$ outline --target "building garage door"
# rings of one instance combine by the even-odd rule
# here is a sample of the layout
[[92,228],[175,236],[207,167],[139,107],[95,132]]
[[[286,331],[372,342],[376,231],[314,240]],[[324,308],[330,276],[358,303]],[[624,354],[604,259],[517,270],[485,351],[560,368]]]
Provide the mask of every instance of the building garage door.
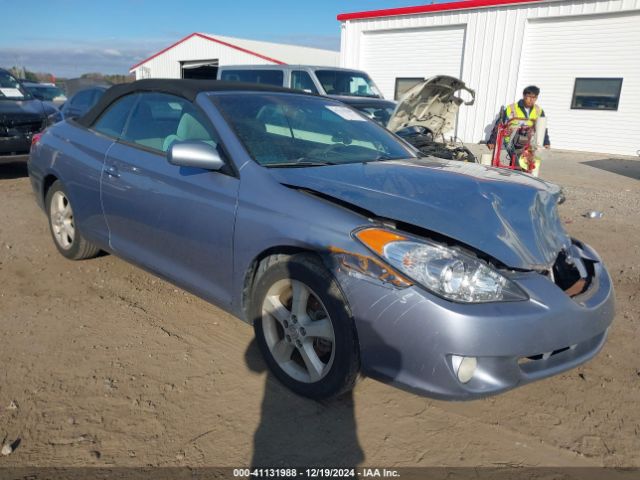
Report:
[[217,58],[210,60],[184,61],[180,61],[181,69],[181,78],[186,79],[211,79],[215,80],[217,76],[219,62]]
[[531,20],[527,26],[518,83],[518,92],[530,84],[538,85],[542,90],[539,102],[546,112],[552,146],[565,149],[633,155],[640,147],[640,128],[638,124],[640,108],[640,63],[636,58],[640,48],[640,14],[635,12],[630,14],[598,15],[553,19]]
[[461,77],[465,34],[465,26],[441,27],[374,31],[363,33],[362,63],[361,68],[369,73],[387,99],[394,99],[396,84],[396,79],[420,79],[442,74]]

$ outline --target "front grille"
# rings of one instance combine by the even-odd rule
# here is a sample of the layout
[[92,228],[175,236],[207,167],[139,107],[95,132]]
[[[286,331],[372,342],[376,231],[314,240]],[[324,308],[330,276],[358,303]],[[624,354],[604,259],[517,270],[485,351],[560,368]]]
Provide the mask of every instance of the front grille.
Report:
[[17,125],[9,129],[9,132],[15,132],[16,136],[24,135],[24,136],[28,135],[32,135],[41,131],[43,127],[43,122],[31,122],[25,124]]
[[575,349],[577,345],[571,345],[573,346],[568,346],[555,350],[551,352],[547,352],[520,358],[518,360],[518,364],[521,365],[532,361],[545,360],[553,356],[571,349]]
[[40,117],[32,115],[21,115],[11,116],[5,115],[0,120],[0,137],[21,137],[30,136],[41,131],[46,126],[44,120]]

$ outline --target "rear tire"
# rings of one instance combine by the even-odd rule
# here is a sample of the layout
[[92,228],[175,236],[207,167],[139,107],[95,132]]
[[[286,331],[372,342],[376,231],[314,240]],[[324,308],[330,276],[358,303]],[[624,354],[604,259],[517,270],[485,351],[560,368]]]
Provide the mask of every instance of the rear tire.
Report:
[[324,399],[337,396],[353,388],[360,366],[358,345],[354,325],[345,300],[335,280],[317,258],[310,254],[297,254],[292,256],[277,255],[264,260],[259,269],[252,295],[250,310],[258,345],[271,371],[288,388],[300,395],[315,399]]
[[61,181],[55,181],[48,190],[45,201],[45,204],[48,217],[50,230],[55,244],[59,252],[68,259],[77,260],[91,258],[97,256],[100,251],[100,249],[85,239],[80,232],[75,222],[72,206],[66,192],[63,187]]

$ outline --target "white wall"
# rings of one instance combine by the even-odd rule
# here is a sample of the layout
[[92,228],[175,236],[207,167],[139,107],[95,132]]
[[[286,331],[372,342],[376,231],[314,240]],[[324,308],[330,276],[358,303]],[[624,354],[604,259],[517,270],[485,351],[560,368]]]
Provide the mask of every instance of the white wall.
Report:
[[198,36],[193,36],[187,40],[146,62],[136,69],[136,79],[145,78],[144,72],[146,68],[150,78],[181,78],[180,61],[219,59],[219,65],[254,64],[273,64],[261,58]]
[[389,65],[402,65],[402,76],[409,78],[428,77],[441,74],[460,77],[462,68],[462,55],[464,48],[465,30],[463,26],[448,26],[419,29],[404,29],[392,31],[375,31],[363,33],[362,46],[362,54],[361,68],[369,73],[387,98],[393,99],[395,90],[395,79],[399,76],[396,68],[389,68]]
[[[339,52],[314,48],[221,36],[213,34],[195,34],[191,36],[134,69],[136,74],[136,79],[145,78],[181,78],[180,61],[218,60],[218,65],[252,65],[275,64],[273,62],[230,46],[231,45],[289,64],[301,64],[339,66]],[[210,37],[220,42],[205,38]]]
[[[462,80],[477,92],[476,103],[470,107],[461,107],[458,122],[457,136],[465,141],[476,142],[483,140],[501,106],[522,97],[519,82],[527,24],[535,19],[632,11],[640,12],[640,0],[567,0],[554,2],[529,3],[468,10],[462,10],[366,19],[348,20],[343,23],[341,51],[341,66],[353,68],[364,68],[363,41],[365,35],[386,30],[415,29],[438,26],[462,26],[466,28],[465,46],[462,63]],[[564,105],[564,110],[569,111],[570,97],[560,102],[549,93],[554,88],[539,84],[543,91],[538,102],[549,112],[549,121],[555,147],[562,148],[562,122],[559,110],[550,104]],[[615,46],[627,52],[625,63],[617,63],[614,69],[633,62],[638,63],[638,47]],[[389,71],[393,71],[397,77],[408,76],[404,72],[409,70],[400,62],[388,65]],[[640,33],[637,20],[629,23],[631,45],[635,45]],[[636,95],[632,90],[624,90],[638,84],[636,79],[625,80],[623,87],[623,96]],[[570,30],[563,30],[566,41],[558,40],[557,48],[561,50],[572,39]],[[610,148],[599,149],[597,145],[586,146],[582,150],[613,152]],[[640,123],[640,110],[634,110],[635,125]],[[632,151],[627,148],[621,153],[634,154],[640,144]],[[596,66],[597,76],[608,76]],[[393,92],[384,91],[386,98],[393,98]],[[544,69],[551,69],[555,66],[547,64]],[[575,78],[577,71],[570,74]]]
[[[634,154],[640,147],[640,60],[636,57],[640,51],[640,12],[634,13],[598,15],[531,20],[526,28],[524,53],[519,74],[518,91],[530,84],[543,85],[542,104],[549,119],[549,128],[552,145],[566,149],[625,154]],[[576,78],[623,78],[618,110],[591,110],[570,108]]]

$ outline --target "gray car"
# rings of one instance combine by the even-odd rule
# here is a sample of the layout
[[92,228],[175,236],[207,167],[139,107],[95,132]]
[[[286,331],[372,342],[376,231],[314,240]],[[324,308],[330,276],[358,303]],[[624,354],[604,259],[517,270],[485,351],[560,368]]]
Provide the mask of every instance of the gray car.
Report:
[[94,256],[103,249],[136,264],[217,305],[253,325],[259,346],[275,377],[295,392],[313,398],[332,397],[353,387],[358,372],[421,394],[446,399],[470,399],[497,393],[570,369],[592,358],[603,347],[614,313],[612,282],[598,254],[587,245],[567,235],[556,212],[561,193],[557,186],[516,172],[496,170],[478,165],[420,157],[415,149],[358,111],[330,98],[264,86],[190,80],[144,80],[111,88],[94,108],[77,121],[66,121],[49,128],[33,146],[28,167],[36,199],[46,212],[55,246],[63,256],[76,260]]
[[325,66],[301,65],[227,65],[218,67],[217,79],[221,81],[254,83],[284,87],[315,94],[331,96],[347,96],[361,98],[383,99],[383,96],[376,85],[366,72],[359,70]]
[[365,71],[325,66],[298,65],[228,65],[218,68],[217,78],[224,81],[233,81],[254,83],[285,87],[304,92],[327,96],[343,102],[355,108],[384,126],[390,119],[396,107],[395,102],[384,99],[378,88]]

